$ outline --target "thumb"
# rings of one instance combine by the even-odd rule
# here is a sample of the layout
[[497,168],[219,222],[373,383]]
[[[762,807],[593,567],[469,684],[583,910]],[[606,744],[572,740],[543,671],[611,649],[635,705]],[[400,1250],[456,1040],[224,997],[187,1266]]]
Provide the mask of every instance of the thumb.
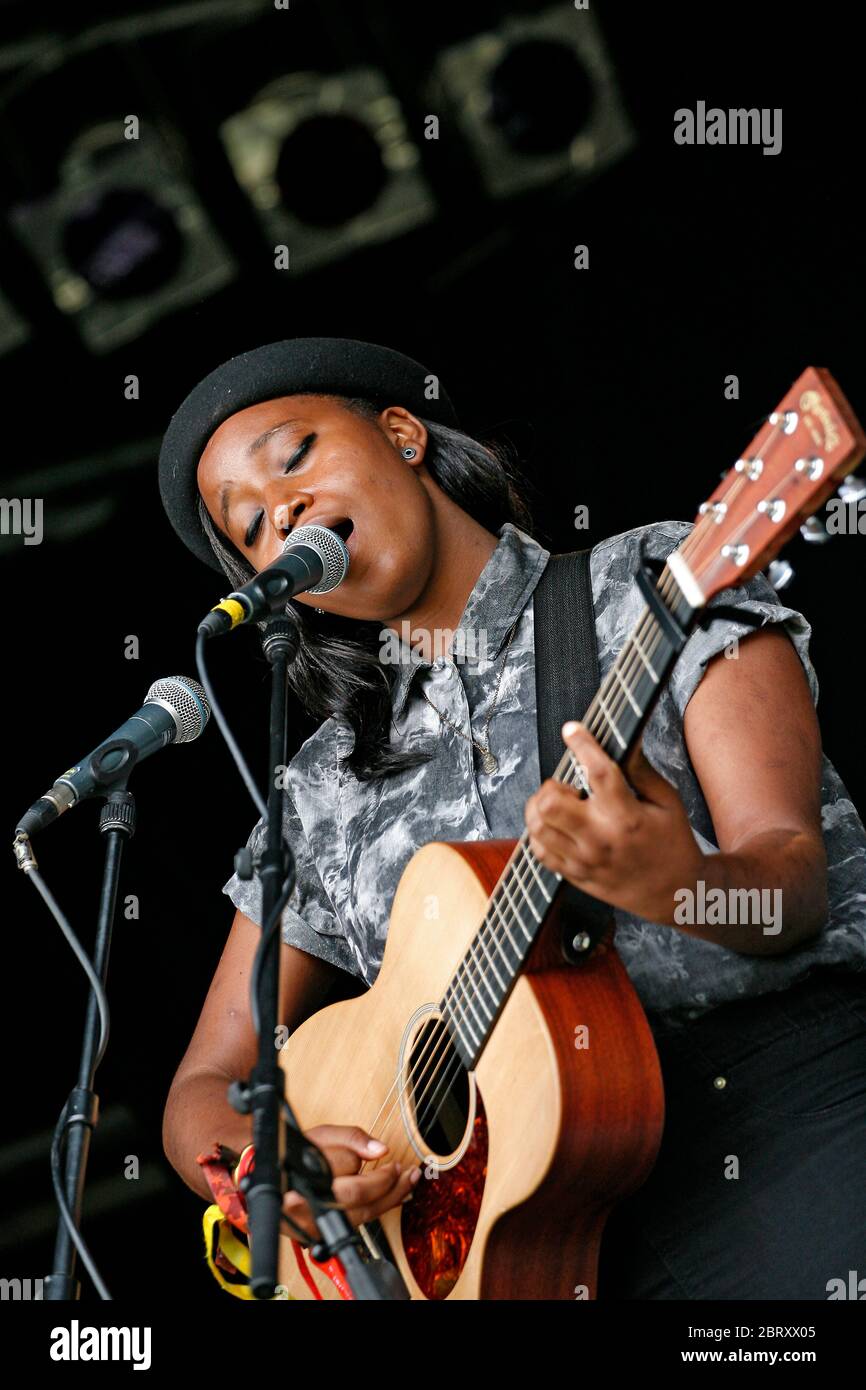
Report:
[[323,1124],[308,1131],[308,1137],[320,1147],[342,1147],[366,1159],[372,1156],[379,1157],[387,1151],[387,1146],[358,1126],[347,1126]]
[[645,756],[641,740],[635,747],[624,765],[628,780],[640,799],[661,805],[665,805],[678,796],[676,791],[666,779],[654,768]]

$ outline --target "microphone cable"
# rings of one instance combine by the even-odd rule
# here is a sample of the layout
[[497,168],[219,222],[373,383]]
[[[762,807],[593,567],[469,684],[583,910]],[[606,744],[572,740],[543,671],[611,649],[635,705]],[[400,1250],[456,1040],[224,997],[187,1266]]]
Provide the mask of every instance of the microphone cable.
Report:
[[[19,833],[13,845],[18,865],[39,892],[64,935],[86,975],[96,1000],[100,1019],[100,1038],[93,1069],[94,1076],[106,1050],[110,1029],[110,1013],[106,992],[86,952],[63,911],[39,871],[27,836]],[[113,1302],[113,1298],[102,1278],[81,1232],[76,1225],[64,1191],[62,1162],[69,1128],[72,1123],[91,1123],[81,1115],[70,1118],[69,1113],[77,1086],[68,1096],[53,1132],[50,1156],[51,1179],[58,1207],[70,1238],[101,1299]]]
[[[197,635],[195,652],[198,675],[210,703],[213,716],[223,736],[232,758],[263,821],[267,824],[268,808],[252,776],[250,769],[225,717],[210,680],[206,662],[207,638],[200,631]],[[250,984],[251,1016],[256,1036],[260,1035],[260,1019],[258,1009],[258,984],[264,955],[278,928],[283,910],[287,903],[294,885],[295,874],[292,867],[282,886],[279,897],[266,922],[262,924],[260,937],[251,970]]]
[[208,674],[205,654],[207,643],[205,635],[199,632],[196,639],[195,656],[199,678],[210,702],[213,715],[239,773],[261,817],[267,822],[267,806],[253,778],[248,765],[227,721],[215,694]]

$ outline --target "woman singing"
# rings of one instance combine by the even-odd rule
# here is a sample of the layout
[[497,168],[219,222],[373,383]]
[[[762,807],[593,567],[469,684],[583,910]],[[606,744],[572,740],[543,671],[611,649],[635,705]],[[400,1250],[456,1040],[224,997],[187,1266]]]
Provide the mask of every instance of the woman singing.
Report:
[[[291,760],[284,822],[298,877],[282,919],[280,1021],[292,1031],[338,988],[371,986],[380,967],[395,887],[410,857],[428,841],[519,837],[525,828],[538,861],[615,909],[616,945],[652,1027],[662,1067],[667,1112],[661,1150],[647,1182],[612,1211],[603,1238],[597,1295],[603,1299],[828,1299],[850,1270],[866,1271],[866,833],[836,771],[822,752],[807,623],[759,575],[724,597],[761,617],[759,629],[723,619],[691,635],[645,727],[641,746],[621,771],[584,726],[562,736],[596,789],[588,800],[555,779],[541,783],[536,720],[533,592],[547,562],[507,458],[462,433],[447,395],[427,368],[390,349],[349,340],[313,338],[270,344],[223,363],[192,391],[171,421],[159,459],[162,498],[172,525],[193,553],[240,585],[275,560],[296,528],[316,521],[343,536],[352,562],[346,580],[329,594],[300,594],[289,606],[301,638],[289,686],[318,727]],[[239,1153],[251,1140],[251,1123],[225,1099],[228,1082],[249,1075],[258,1054],[249,1001],[250,968],[260,937],[261,882],[232,876],[224,889],[237,909],[224,951],[165,1106],[164,1141],[167,1158],[193,1191],[211,1196],[195,1156],[218,1141]],[[338,1115],[309,1133],[333,1166],[335,1195],[358,1226],[405,1200],[421,1177],[354,1124],[358,1116]],[[673,520],[604,539],[591,553],[591,577],[601,675],[610,669],[643,604],[633,578],[642,536],[660,557],[679,547],[692,526]],[[775,924],[682,922],[675,894],[700,884],[725,891],[759,889],[784,908]],[[316,1231],[303,1199],[289,1192],[284,1209],[311,1237]]]

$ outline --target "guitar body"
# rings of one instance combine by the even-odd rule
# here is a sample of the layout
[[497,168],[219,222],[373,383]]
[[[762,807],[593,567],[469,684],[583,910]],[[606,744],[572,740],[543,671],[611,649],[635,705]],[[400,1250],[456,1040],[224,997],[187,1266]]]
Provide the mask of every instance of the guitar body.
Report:
[[[303,1130],[323,1123],[360,1125],[390,1146],[385,1160],[420,1166],[423,1172],[410,1200],[379,1219],[392,1255],[414,1299],[568,1299],[595,1297],[598,1255],[604,1224],[613,1205],[643,1184],[658,1154],[664,1113],[662,1077],[651,1031],[635,991],[608,935],[581,967],[567,965],[559,948],[562,909],[554,905],[472,1073],[451,1053],[439,1121],[428,1115],[438,1003],[457,963],[472,943],[515,842],[493,840],[461,843],[430,842],[413,856],[397,885],[380,975],[365,996],[324,1007],[293,1033],[280,1054],[290,1101]],[[280,1281],[294,1298],[311,1298],[288,1237],[281,1237]],[[323,1298],[340,1297],[328,1276],[307,1261]]]

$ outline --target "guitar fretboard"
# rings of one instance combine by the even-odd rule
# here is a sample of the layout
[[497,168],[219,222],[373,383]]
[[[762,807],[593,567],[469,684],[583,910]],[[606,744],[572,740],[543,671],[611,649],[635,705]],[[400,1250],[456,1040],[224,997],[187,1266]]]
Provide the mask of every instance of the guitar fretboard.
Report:
[[[532,854],[525,829],[493,892],[485,917],[439,1004],[463,1064],[473,1070],[544,923],[562,881],[562,876],[544,867]],[[583,720],[612,760],[622,764],[632,749],[678,654],[674,644],[646,605],[637,623],[600,687]],[[658,587],[668,608],[687,631],[695,615],[665,565]],[[570,785],[581,785],[572,753],[566,749],[553,777]]]

